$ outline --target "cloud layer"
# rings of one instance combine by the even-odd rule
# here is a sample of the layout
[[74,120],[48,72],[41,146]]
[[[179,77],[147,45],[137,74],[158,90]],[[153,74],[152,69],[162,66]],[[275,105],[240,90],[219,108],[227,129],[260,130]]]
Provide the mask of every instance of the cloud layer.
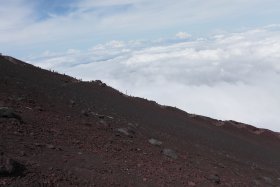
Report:
[[[174,1],[166,0],[97,0],[58,0],[8,0],[0,0],[1,4],[0,11],[0,51],[2,52],[20,57],[38,53],[48,49],[52,49],[56,51],[62,51],[68,48],[75,48],[84,49],[89,47],[94,44],[106,42],[110,40],[133,40],[139,38],[150,39],[160,37],[169,37],[179,31],[187,31],[192,35],[206,35],[217,30],[237,30],[247,26],[247,28],[277,23],[279,23],[280,11],[279,13],[280,1],[276,0],[237,0],[233,1],[215,0],[208,1],[202,0],[178,0]],[[182,32],[177,36],[180,38],[185,38],[189,36]]]
[[[220,119],[231,119],[278,131],[280,131],[280,33],[279,26],[274,25],[266,27],[237,33],[223,33],[204,38],[178,37],[178,34],[173,38],[150,41],[142,40],[126,41],[113,41],[95,46],[87,50],[80,50],[70,49],[64,53],[58,53],[46,52],[39,57],[29,57],[28,61],[45,68],[57,70],[85,80],[92,80],[99,79],[118,89],[131,95],[138,96],[154,100],[161,104],[176,106],[189,112],[208,116]],[[187,35],[183,31],[180,36]]]

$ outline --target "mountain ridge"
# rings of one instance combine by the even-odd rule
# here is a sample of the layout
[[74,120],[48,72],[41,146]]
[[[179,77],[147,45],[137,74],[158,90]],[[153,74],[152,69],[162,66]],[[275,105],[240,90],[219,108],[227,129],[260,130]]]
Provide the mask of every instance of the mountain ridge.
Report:
[[[3,129],[1,136],[0,151],[25,165],[28,172],[32,171],[35,177],[29,176],[22,177],[18,183],[28,185],[28,180],[37,179],[41,182],[55,183],[62,185],[68,185],[67,180],[74,183],[89,185],[95,184],[99,185],[140,186],[187,186],[235,185],[248,186],[252,185],[269,186],[279,186],[280,160],[280,140],[279,133],[233,121],[223,121],[188,113],[173,107],[160,105],[153,101],[128,96],[114,89],[99,81],[84,82],[68,76],[44,70],[14,58],[6,56],[0,56],[0,67],[1,79],[0,107],[10,107],[22,116],[24,123],[13,126],[16,122],[9,119],[1,119],[0,124]],[[24,150],[27,156],[20,156],[12,147],[18,144],[19,140],[13,140],[10,129],[23,131],[19,137],[31,145],[32,149],[27,149],[25,143],[17,149]],[[46,158],[48,154],[58,158],[58,171],[45,171],[44,168],[55,165]],[[92,160],[88,158],[92,154],[97,152],[99,157],[107,163],[96,167]],[[65,151],[69,155],[76,153],[73,159],[67,158],[68,162],[75,166],[71,167],[62,162]],[[174,159],[162,154],[171,147],[179,159]],[[149,145],[149,138],[154,138],[164,143],[160,146]],[[80,155],[88,165],[93,164],[93,170],[88,169],[78,162]],[[12,177],[0,178],[0,183],[15,184]],[[36,131],[40,129],[39,136],[28,137],[30,131]],[[62,151],[53,153],[52,147],[61,147]],[[78,144],[69,139],[70,135],[80,140]],[[42,146],[34,145],[38,140],[44,142]],[[60,177],[60,181],[55,179],[50,174],[55,174]],[[40,159],[30,156],[38,152]],[[61,173],[69,170],[71,174],[65,176]],[[39,166],[32,166],[33,158]],[[50,141],[47,137],[54,137],[55,142]],[[72,180],[72,176],[78,176],[79,180]],[[58,131],[61,137],[54,136]],[[133,175],[133,180],[129,179],[129,175]],[[83,133],[84,139],[78,136]],[[106,170],[105,174],[100,171],[98,170]],[[51,134],[46,132],[53,129]],[[46,159],[51,164],[46,164]],[[97,136],[93,140],[91,136]],[[105,145],[100,147],[98,143]]]

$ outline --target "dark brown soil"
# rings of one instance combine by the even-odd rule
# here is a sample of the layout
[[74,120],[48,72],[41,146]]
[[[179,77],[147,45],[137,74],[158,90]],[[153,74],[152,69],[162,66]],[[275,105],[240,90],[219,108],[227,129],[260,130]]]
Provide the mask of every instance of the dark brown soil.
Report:
[[[134,186],[259,186],[280,186],[280,141],[279,134],[268,130],[262,129],[232,121],[220,121],[201,116],[189,114],[175,108],[158,105],[157,103],[139,98],[129,97],[98,81],[90,82],[82,82],[68,76],[40,69],[10,57],[0,57],[0,108],[4,110],[9,109],[10,115],[0,115],[0,186]],[[150,138],[154,142],[161,141],[160,145],[149,143]]]

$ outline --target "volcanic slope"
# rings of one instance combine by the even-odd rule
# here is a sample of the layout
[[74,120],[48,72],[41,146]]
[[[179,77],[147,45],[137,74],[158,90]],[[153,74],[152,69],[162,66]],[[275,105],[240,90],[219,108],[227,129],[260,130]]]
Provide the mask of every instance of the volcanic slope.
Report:
[[83,82],[71,77],[41,69],[8,56],[0,56],[0,185],[29,186],[49,185],[62,186],[218,186],[280,186],[280,142],[279,133],[232,121],[222,121],[188,113],[172,107],[163,106],[151,101],[139,98],[127,96],[99,81]]

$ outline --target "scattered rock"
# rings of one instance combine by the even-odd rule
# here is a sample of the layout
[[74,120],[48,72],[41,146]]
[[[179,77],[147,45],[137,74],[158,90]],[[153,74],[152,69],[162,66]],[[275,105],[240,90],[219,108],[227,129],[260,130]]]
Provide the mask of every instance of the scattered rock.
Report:
[[101,119],[105,119],[105,115],[98,115],[98,118]]
[[69,101],[71,106],[74,106],[76,104],[74,100],[71,100]]
[[99,124],[103,125],[107,125],[107,122],[104,120],[99,120]]
[[250,131],[252,133],[258,135],[265,133],[265,130],[263,129],[258,129]]
[[189,183],[188,181],[188,186],[196,186],[196,183],[195,183],[191,181]]
[[18,101],[22,101],[26,99],[25,97],[18,97],[14,100]]
[[105,116],[108,118],[112,120],[113,119],[115,118],[111,116]]
[[217,121],[213,124],[217,126],[218,126],[218,127],[226,125],[225,124],[225,122],[220,120]]
[[100,114],[97,114],[97,115],[99,119],[103,119],[107,118],[112,120],[113,118],[114,120],[114,117]]
[[134,137],[133,136],[135,133],[136,132],[129,128],[119,128],[115,130],[117,131],[117,132],[130,137]]
[[260,186],[261,185],[260,181],[259,181],[255,179],[254,178],[253,182],[255,186]]
[[162,141],[160,141],[152,138],[148,140],[150,144],[157,146],[158,146],[162,145]]
[[197,115],[193,114],[189,114],[190,119],[191,118],[194,118],[199,117]]
[[13,109],[6,107],[0,107],[0,118],[13,118],[18,120],[21,121],[21,117],[15,113]]
[[30,107],[25,107],[26,109],[31,110],[33,109]]
[[41,112],[45,110],[44,109],[42,107],[38,106],[34,108],[36,109],[36,110]]
[[82,110],[81,113],[82,115],[88,117],[89,115],[89,114],[86,110]]
[[207,179],[217,184],[220,184],[221,183],[219,175],[215,174],[216,175],[210,175]]
[[39,143],[34,143],[34,145],[38,147],[42,147],[43,145]]
[[46,147],[50,149],[55,149],[55,146],[51,144],[47,144]]
[[90,112],[90,114],[100,119],[105,119],[106,118],[110,119],[114,119],[114,117],[101,114],[96,113],[94,112]]
[[0,175],[8,175],[12,174],[15,170],[15,166],[14,162],[15,163],[14,161],[10,159],[5,159],[7,160],[3,160],[1,161],[0,170]]
[[23,165],[12,159],[4,157],[3,153],[1,153],[0,158],[0,176],[18,176],[22,175],[22,173],[25,169],[25,167]]
[[162,151],[162,155],[163,153],[164,155],[173,159],[177,159],[178,157],[175,151],[171,149],[163,149]]
[[102,87],[106,87],[106,84],[104,83],[100,80],[96,80],[95,82],[100,86]]
[[125,128],[118,128],[117,131],[128,136],[129,134],[128,130]]
[[139,125],[140,124],[134,123],[128,123],[128,127],[129,126],[133,128],[137,128]]
[[263,176],[262,179],[268,184],[273,184],[273,180],[269,177],[267,177]]
[[[226,168],[226,166],[224,164],[220,163],[213,163],[213,165],[214,165],[221,168]],[[233,172],[234,172],[234,171],[233,170]]]

